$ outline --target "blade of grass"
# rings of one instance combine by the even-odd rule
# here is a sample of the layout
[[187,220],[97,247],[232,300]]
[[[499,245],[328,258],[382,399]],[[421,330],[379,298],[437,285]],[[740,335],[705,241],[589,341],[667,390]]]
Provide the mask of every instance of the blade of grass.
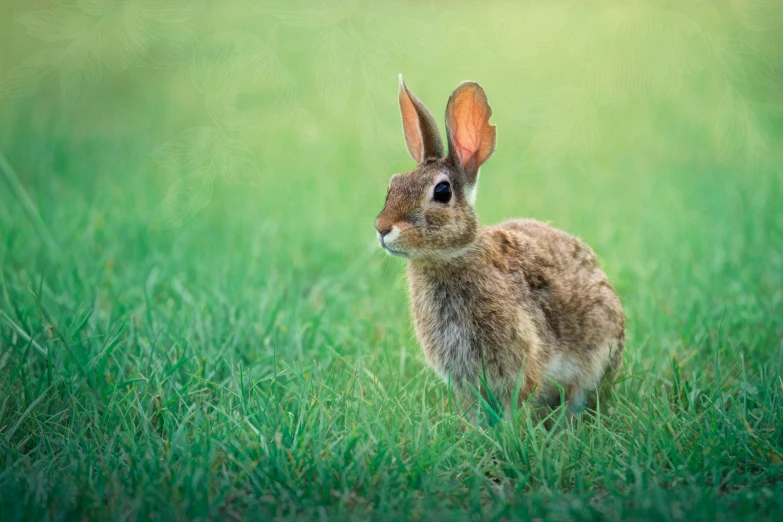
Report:
[[13,426],[3,435],[5,439],[7,444],[9,444],[13,436],[18,429],[21,425],[24,420],[30,413],[44,398],[49,391],[54,386],[54,382],[38,397],[33,401],[17,420]]
[[14,196],[31,222],[41,240],[56,260],[59,260],[60,254],[60,250],[51,234],[41,218],[39,213],[23,186],[11,165],[4,154],[0,150],[0,171]]
[[31,342],[32,346],[41,357],[46,358],[48,354],[47,349],[43,347],[39,344],[9,317],[4,311],[0,310],[0,317],[4,318],[8,323],[17,333],[21,337],[26,341]]

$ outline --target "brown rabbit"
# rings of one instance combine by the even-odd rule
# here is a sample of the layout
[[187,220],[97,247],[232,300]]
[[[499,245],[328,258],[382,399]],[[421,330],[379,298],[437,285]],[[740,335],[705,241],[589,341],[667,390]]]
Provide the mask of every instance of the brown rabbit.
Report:
[[446,108],[447,156],[435,120],[422,102],[406,87],[400,75],[399,99],[407,149],[419,166],[413,171],[392,176],[385,204],[375,223],[380,244],[387,253],[406,258],[410,299],[416,334],[429,364],[466,399],[479,389],[487,402],[494,398],[508,411],[520,383],[519,404],[533,393],[536,405],[558,405],[562,391],[572,413],[581,411],[608,371],[618,369],[622,362],[625,317],[618,297],[598,264],[594,251],[580,239],[533,219],[511,220],[488,227],[479,226],[474,206],[479,170],[494,152],[497,131],[489,122],[492,112],[483,89],[475,82],[464,82],[452,93]]

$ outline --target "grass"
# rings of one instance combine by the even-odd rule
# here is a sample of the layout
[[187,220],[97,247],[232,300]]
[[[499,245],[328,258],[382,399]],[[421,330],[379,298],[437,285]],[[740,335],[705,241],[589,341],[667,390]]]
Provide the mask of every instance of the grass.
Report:
[[[775,520],[783,514],[783,205],[780,38],[763,13],[660,2],[619,10],[620,4],[495,6],[411,4],[404,11],[382,3],[365,10],[346,3],[340,11],[289,9],[286,4],[233,2],[182,14],[194,38],[181,47],[164,38],[144,47],[141,62],[95,54],[101,78],[72,85],[60,72],[27,68],[25,84],[13,67],[43,49],[64,48],[63,40],[38,39],[23,18],[33,7],[14,1],[0,9],[0,77],[0,147],[15,175],[5,174],[0,188],[0,520],[133,519],[366,519],[513,520]],[[536,217],[580,236],[593,246],[622,298],[629,319],[626,357],[609,413],[584,418],[548,431],[521,413],[490,428],[473,427],[451,402],[449,389],[426,367],[410,326],[403,263],[378,251],[372,228],[391,173],[410,169],[396,113],[396,74],[403,71],[409,86],[439,115],[457,82],[470,76],[485,85],[498,127],[498,151],[483,170],[477,208],[484,224],[515,216]],[[177,15],[149,22],[157,34],[178,35]],[[590,75],[614,58],[627,76]],[[664,70],[654,68],[674,40],[682,45]],[[170,46],[187,54],[153,69]],[[623,67],[643,62],[647,75]],[[662,23],[638,26],[653,15]]]

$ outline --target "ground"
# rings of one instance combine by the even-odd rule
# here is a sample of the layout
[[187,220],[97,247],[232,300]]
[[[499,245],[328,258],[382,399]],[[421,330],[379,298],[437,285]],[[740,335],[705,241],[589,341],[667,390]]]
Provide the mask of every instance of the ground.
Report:
[[[152,3],[122,18],[99,2],[61,3],[11,2],[0,9],[0,170],[0,515],[5,521],[79,519],[308,519],[569,520],[775,520],[783,516],[783,205],[780,34],[764,2],[720,7],[661,2],[637,3],[492,5],[412,3],[403,9],[379,3],[367,8],[349,3],[227,2],[195,9],[179,1]],[[498,133],[497,152],[482,170],[476,208],[484,225],[510,217],[537,217],[582,238],[594,248],[629,316],[625,362],[605,411],[569,425],[557,410],[550,431],[521,412],[492,426],[473,426],[457,408],[447,387],[426,365],[411,329],[402,261],[381,253],[372,228],[392,173],[414,168],[405,148],[396,103],[398,72],[441,122],[448,94],[462,79],[478,80],[487,91]],[[103,32],[88,31],[103,19],[120,25]]]

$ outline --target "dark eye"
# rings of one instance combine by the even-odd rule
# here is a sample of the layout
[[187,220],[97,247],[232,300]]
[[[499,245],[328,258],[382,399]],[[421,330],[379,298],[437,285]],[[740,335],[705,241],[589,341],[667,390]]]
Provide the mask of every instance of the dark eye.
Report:
[[434,189],[433,197],[434,201],[444,203],[448,203],[450,200],[452,195],[452,191],[449,183],[445,181],[437,184]]

